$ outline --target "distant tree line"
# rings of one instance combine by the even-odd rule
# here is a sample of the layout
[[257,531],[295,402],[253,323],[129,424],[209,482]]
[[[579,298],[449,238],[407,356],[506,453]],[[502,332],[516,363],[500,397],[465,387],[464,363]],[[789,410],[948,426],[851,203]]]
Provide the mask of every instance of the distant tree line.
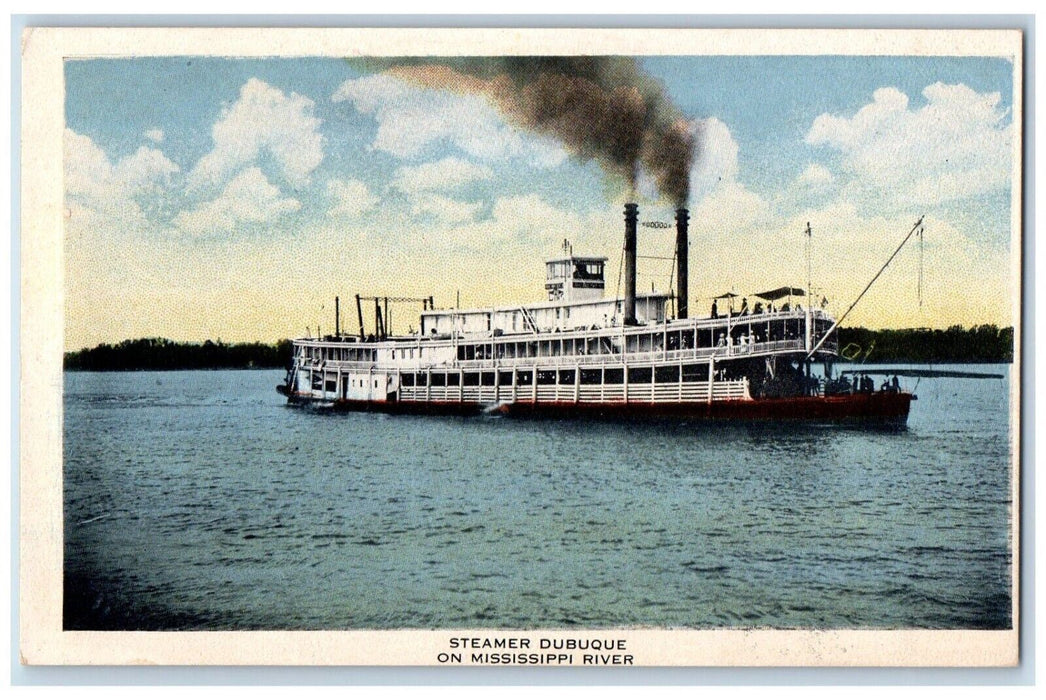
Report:
[[839,328],[839,350],[846,356],[874,363],[904,362],[923,363],[1008,363],[1013,361],[1014,349],[1013,327],[1000,328],[994,325],[981,325],[968,328],[956,325],[944,329],[893,329],[871,330],[863,328]]
[[161,338],[145,338],[125,341],[115,344],[102,344],[93,348],[65,353],[64,368],[70,370],[109,371],[114,370],[175,370],[198,369],[266,368],[282,368],[289,365],[292,351],[291,340],[282,340],[274,344],[256,343],[236,343],[230,344],[208,340],[202,343],[177,342]]
[[[222,342],[185,343],[159,338],[145,338],[106,344],[65,354],[64,367],[69,370],[109,371],[114,370],[164,370],[254,368],[283,368],[289,365],[292,353],[291,340],[281,340],[274,344],[254,343],[227,344]],[[1002,328],[992,325],[981,325],[969,328],[954,326],[947,329],[899,329],[871,330],[863,328],[839,328],[839,348],[846,356],[870,362],[955,363],[988,363],[1013,362],[1013,327]]]

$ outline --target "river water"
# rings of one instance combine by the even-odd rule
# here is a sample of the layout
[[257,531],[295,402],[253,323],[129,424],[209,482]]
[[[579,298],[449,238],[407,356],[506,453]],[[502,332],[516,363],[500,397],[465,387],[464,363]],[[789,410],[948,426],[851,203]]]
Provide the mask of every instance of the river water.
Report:
[[[74,629],[204,630],[458,628],[1009,628],[1011,624],[1011,450],[1008,379],[921,379],[906,431],[827,426],[541,421],[499,417],[441,418],[329,413],[288,407],[274,389],[283,376],[277,371],[65,373],[65,628]],[[1007,374],[1009,366],[949,367]]]

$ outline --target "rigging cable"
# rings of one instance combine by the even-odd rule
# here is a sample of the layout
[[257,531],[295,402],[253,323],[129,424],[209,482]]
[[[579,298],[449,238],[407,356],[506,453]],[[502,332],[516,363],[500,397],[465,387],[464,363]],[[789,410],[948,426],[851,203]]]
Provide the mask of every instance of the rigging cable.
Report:
[[918,286],[917,291],[919,308],[922,309],[923,297],[923,285],[924,263],[924,227],[920,227],[918,234],[919,241],[918,254]]

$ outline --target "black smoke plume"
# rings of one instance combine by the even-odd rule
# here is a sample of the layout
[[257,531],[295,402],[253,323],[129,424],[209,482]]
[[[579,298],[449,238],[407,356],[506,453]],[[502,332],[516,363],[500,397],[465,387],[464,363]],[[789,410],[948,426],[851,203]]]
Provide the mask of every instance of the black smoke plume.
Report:
[[414,58],[370,59],[363,64],[371,70],[383,70],[408,81],[434,88],[487,95],[516,125],[557,138],[578,158],[597,160],[608,174],[623,179],[633,200],[641,168],[655,181],[661,196],[677,207],[686,207],[689,194],[689,171],[695,148],[693,133],[687,120],[669,100],[661,83],[641,71],[634,59],[626,57],[580,56],[576,57]]

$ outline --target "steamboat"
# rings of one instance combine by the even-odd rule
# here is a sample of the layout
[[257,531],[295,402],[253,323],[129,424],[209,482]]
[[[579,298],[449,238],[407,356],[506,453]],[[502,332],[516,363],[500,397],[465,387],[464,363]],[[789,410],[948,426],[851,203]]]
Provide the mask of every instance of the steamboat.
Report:
[[[865,380],[832,379],[832,364],[838,360],[837,321],[810,295],[810,288],[785,287],[755,294],[752,307],[731,292],[716,298],[707,317],[690,317],[688,306],[688,210],[676,210],[675,293],[636,293],[638,205],[624,205],[623,297],[605,298],[607,258],[577,255],[565,243],[563,255],[545,263],[547,301],[516,306],[470,309],[436,309],[432,298],[356,297],[359,332],[344,333],[340,321],[340,301],[336,300],[334,335],[293,340],[293,359],[279,391],[293,404],[390,413],[469,414],[488,412],[525,416],[758,420],[861,421],[905,425],[913,395],[894,382],[876,389]],[[417,331],[401,336],[389,332],[389,301],[414,301],[423,304]],[[374,333],[364,334],[363,301],[374,302]]]

